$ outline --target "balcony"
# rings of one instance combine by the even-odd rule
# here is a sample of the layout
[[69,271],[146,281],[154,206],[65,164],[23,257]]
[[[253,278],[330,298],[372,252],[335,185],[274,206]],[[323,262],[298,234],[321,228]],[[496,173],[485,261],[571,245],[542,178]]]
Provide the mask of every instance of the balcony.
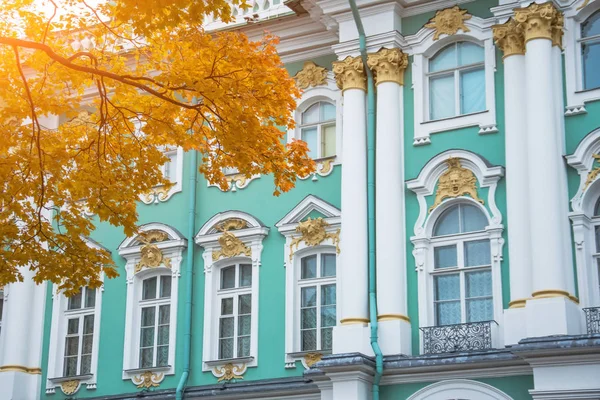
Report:
[[584,308],[583,310],[585,314],[586,320],[587,334],[591,335],[594,334],[600,334],[600,307],[593,307],[589,308]]
[[433,354],[457,352],[488,350],[494,348],[493,343],[493,333],[498,324],[494,320],[488,321],[459,324],[427,327],[421,327],[423,343],[423,354]]

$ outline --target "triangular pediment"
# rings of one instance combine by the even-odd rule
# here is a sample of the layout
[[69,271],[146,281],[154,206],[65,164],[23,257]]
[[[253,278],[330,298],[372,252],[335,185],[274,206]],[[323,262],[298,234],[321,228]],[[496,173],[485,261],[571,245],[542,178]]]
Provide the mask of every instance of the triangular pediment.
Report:
[[294,224],[307,220],[309,218],[314,219],[318,218],[329,219],[338,219],[341,215],[340,209],[320,198],[314,195],[310,195],[306,197],[281,219],[275,226],[280,227],[287,225]]

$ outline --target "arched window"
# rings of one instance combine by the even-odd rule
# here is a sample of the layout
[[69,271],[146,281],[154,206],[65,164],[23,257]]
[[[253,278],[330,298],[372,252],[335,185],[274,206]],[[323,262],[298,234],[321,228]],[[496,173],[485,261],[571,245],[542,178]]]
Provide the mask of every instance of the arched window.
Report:
[[300,129],[301,140],[305,141],[308,145],[310,158],[317,159],[336,156],[336,106],[326,101],[320,101],[312,105],[301,114]]
[[484,111],[486,107],[485,66],[484,48],[471,42],[456,42],[447,46],[434,55],[429,61],[428,79],[429,85],[429,120],[435,120]]
[[433,266],[431,273],[433,280],[433,293],[434,317],[435,325],[445,325],[472,322],[488,321],[494,319],[494,313],[491,262],[490,239],[485,229],[488,224],[487,218],[477,206],[465,203],[458,203],[444,211],[439,217],[434,226],[431,241],[433,252]]
[[583,73],[583,89],[586,90],[600,88],[600,9],[590,16],[586,21],[581,24],[581,44]]
[[332,331],[337,322],[336,305],[336,253],[319,252],[301,257],[298,281],[298,291],[299,345],[299,351],[332,350]]

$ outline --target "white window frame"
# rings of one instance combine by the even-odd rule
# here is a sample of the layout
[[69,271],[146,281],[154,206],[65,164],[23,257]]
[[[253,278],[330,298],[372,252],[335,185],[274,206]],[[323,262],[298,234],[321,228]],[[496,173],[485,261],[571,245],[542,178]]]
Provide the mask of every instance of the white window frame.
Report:
[[[286,239],[284,253],[286,273],[285,320],[285,368],[290,369],[296,368],[297,361],[301,361],[304,368],[308,368],[305,357],[308,353],[329,353],[317,350],[302,352],[300,348],[300,285],[298,284],[302,258],[313,254],[330,253],[336,254],[336,243],[330,238],[325,239],[322,243],[314,247],[308,246],[303,240],[292,248],[293,240],[301,236],[296,230],[299,223],[306,219],[311,213],[316,212],[322,215],[327,224],[326,233],[336,233],[341,228],[341,210],[314,195],[309,195],[299,203],[276,224],[279,231]],[[338,254],[336,261],[336,315],[341,315],[342,288],[340,284],[343,271]]]
[[477,381],[462,379],[454,379],[452,380],[445,380],[431,384],[411,395],[407,400],[437,400],[460,399],[495,400],[512,400],[512,398],[493,386]]
[[[160,307],[167,305],[169,306],[169,319],[171,320],[171,294],[167,297],[160,297],[161,282],[164,277],[171,277],[170,273],[162,273],[155,273],[143,278],[141,286],[142,286],[141,296],[137,302],[137,307],[139,308],[140,326],[140,331],[137,337],[137,341],[135,346],[138,350],[138,366],[140,369],[145,368],[151,368],[162,367],[158,365],[158,336],[160,311]],[[153,328],[154,332],[153,353],[153,363],[152,367],[141,367],[141,355],[142,347],[140,342],[141,338],[141,323],[142,309],[154,308],[155,312]],[[142,299],[144,281],[154,278],[157,278],[156,289],[156,297],[149,299]],[[175,338],[171,337],[169,332],[169,346]],[[170,324],[169,320],[169,328],[171,328]]]
[[[147,195],[141,195],[139,199],[146,204],[157,204],[160,202],[166,202],[176,193],[182,192],[183,182],[183,165],[184,153],[183,148],[179,147],[175,148],[162,149],[163,154],[171,159],[174,155],[174,162],[170,162],[170,168],[175,168],[175,181],[172,181],[173,185],[166,191],[160,190],[164,187],[160,186],[155,187],[151,193]],[[159,167],[164,176],[166,172],[166,163]]]
[[[413,57],[412,70],[412,88],[414,92],[415,121],[413,146],[419,146],[431,143],[431,134],[475,126],[479,126],[479,134],[486,134],[497,133],[495,87],[496,57],[491,28],[494,23],[494,18],[484,19],[473,16],[464,22],[470,31],[466,33],[461,32],[451,36],[444,35],[438,40],[433,39],[435,31],[424,27],[415,34],[406,37],[407,46],[404,51]],[[486,103],[486,110],[474,113],[436,120],[429,120],[429,60],[441,50],[453,42],[468,41],[483,47],[484,52]]]
[[585,103],[593,101],[600,100],[600,88],[590,89],[584,89],[583,84],[583,74],[581,26],[590,16],[600,9],[600,3],[592,1],[586,6],[580,9],[579,8],[584,5],[585,0],[578,0],[564,10],[565,22],[565,32],[563,40],[565,59],[566,103],[565,115],[569,116],[586,113]]
[[[119,246],[119,254],[127,260],[125,267],[127,275],[127,288],[126,311],[123,365],[122,379],[131,380],[135,384],[140,382],[142,373],[148,371],[154,372],[155,383],[159,383],[168,375],[174,375],[175,371],[176,341],[180,270],[183,251],[187,246],[187,240],[174,229],[166,225],[158,223],[151,223],[140,227],[140,233],[154,230],[161,231],[167,234],[167,240],[160,242],[154,243],[161,251],[164,258],[170,259],[170,268],[164,264],[154,268],[143,268],[135,273],[135,267],[141,259],[141,249],[144,244],[139,240],[139,236],[128,238]],[[169,342],[169,361],[167,367],[140,368],[139,361],[139,346],[141,323],[141,310],[140,303],[142,296],[142,288],[143,280],[159,275],[170,275],[172,279],[171,284]]]
[[[432,234],[435,223],[441,214],[447,209],[460,202],[471,204],[479,208],[487,218],[489,223],[485,229],[485,235],[490,241],[490,255],[492,276],[494,319],[498,324],[492,333],[493,345],[497,346],[503,343],[502,333],[503,315],[501,265],[504,242],[502,235],[504,228],[502,224],[502,215],[496,204],[495,194],[498,182],[504,174],[504,169],[499,166],[489,166],[480,156],[465,150],[448,150],[432,158],[423,168],[418,177],[407,182],[407,188],[416,193],[419,206],[419,215],[414,226],[414,235],[410,239],[414,247],[413,253],[418,280],[418,297],[419,321],[421,327],[436,326],[433,309],[433,279],[431,273],[434,267]],[[477,187],[481,195],[487,187],[487,196],[482,197],[485,202],[485,206],[467,196],[462,196],[452,199],[446,199],[430,213],[429,209],[440,176],[447,171],[448,167],[446,161],[450,158],[459,158],[462,167],[472,171],[477,180]]]
[[[318,160],[326,158],[334,158],[335,154],[331,156],[325,156],[322,154],[323,146],[323,128],[333,125],[335,126],[337,117],[329,120],[321,120],[320,112],[322,107],[321,104],[327,104],[331,105],[335,108],[335,104],[330,101],[322,100],[315,102],[309,107],[300,114],[300,124],[298,127],[300,134],[300,139],[302,139],[302,131],[306,129],[315,128],[317,129],[317,138],[318,148],[316,149],[317,157],[313,160]],[[319,109],[319,119],[317,122],[307,123],[303,123],[302,118],[303,120],[304,113],[308,111],[308,109],[316,105],[317,105]],[[337,113],[337,107],[336,109],[336,115]],[[336,152],[337,150],[337,144],[336,146]]]
[[[303,91],[298,103],[294,116],[296,127],[288,130],[287,135],[287,142],[291,143],[294,139],[301,140],[302,114],[306,111],[313,105],[319,102],[326,102],[336,106],[336,116],[335,120],[336,132],[336,147],[335,156],[314,159],[318,166],[316,172],[306,177],[300,177],[300,179],[306,179],[311,176],[313,180],[318,179],[318,176],[328,176],[333,170],[333,166],[342,164],[342,155],[343,125],[342,110],[343,100],[342,93],[337,86],[332,72],[328,72],[325,85],[307,88]],[[325,162],[331,160],[330,168]]]
[[[262,240],[268,235],[269,229],[261,224],[257,219],[248,214],[237,211],[228,211],[214,216],[206,222],[195,237],[195,243],[201,246],[204,250],[203,254],[205,278],[204,299],[203,361],[202,366],[202,371],[212,371],[215,376],[221,377],[220,372],[225,364],[232,363],[236,368],[236,372],[242,375],[248,367],[256,367],[258,363],[258,327],[259,305],[259,275],[263,245]],[[250,355],[246,357],[224,360],[220,360],[218,356],[218,332],[220,312],[219,291],[221,268],[233,265],[231,264],[252,264],[252,284],[250,292],[252,296],[251,311],[251,340]],[[213,260],[213,254],[221,249],[218,239],[222,236],[223,232],[219,230],[218,225],[230,219],[236,219],[245,221],[246,227],[238,230],[230,231],[250,249],[250,256],[241,255]]]
[[590,174],[596,167],[594,155],[600,154],[600,128],[589,134],[582,140],[573,154],[566,157],[568,164],[578,172],[580,180],[578,192],[570,199],[572,211],[569,215],[572,223],[573,239],[575,246],[575,257],[577,272],[577,278],[578,296],[581,307],[600,307],[600,278],[598,268],[594,257],[596,253],[594,227],[599,218],[594,216],[594,208],[600,196],[600,174],[590,182],[587,181]]

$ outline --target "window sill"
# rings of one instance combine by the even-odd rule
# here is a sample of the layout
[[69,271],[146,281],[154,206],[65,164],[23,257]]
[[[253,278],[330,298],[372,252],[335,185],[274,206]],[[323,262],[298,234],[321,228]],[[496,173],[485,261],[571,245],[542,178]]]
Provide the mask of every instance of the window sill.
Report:
[[310,351],[303,351],[288,353],[287,355],[292,358],[298,358],[296,359],[304,358],[306,355],[311,354],[320,353],[318,354],[327,355],[332,354],[332,350],[312,350]]
[[208,366],[211,367],[220,366],[228,364],[246,364],[251,363],[256,358],[252,356],[248,357],[235,358],[216,360],[207,361],[203,362]]
[[166,366],[162,366],[154,367],[141,368],[129,369],[123,371],[124,373],[129,374],[137,374],[142,373],[147,371],[154,372],[159,372],[168,371],[173,367],[169,365]]
[[439,119],[427,120],[422,122],[421,125],[433,124],[434,123],[445,121],[459,120],[459,119],[471,116],[479,115],[484,114],[489,112],[489,110],[484,110],[482,111],[476,112],[458,115],[452,117],[448,117]]
[[91,374],[87,374],[85,375],[78,375],[66,377],[60,377],[48,378],[48,380],[55,384],[74,380],[80,381],[84,382],[90,379],[95,375]]

